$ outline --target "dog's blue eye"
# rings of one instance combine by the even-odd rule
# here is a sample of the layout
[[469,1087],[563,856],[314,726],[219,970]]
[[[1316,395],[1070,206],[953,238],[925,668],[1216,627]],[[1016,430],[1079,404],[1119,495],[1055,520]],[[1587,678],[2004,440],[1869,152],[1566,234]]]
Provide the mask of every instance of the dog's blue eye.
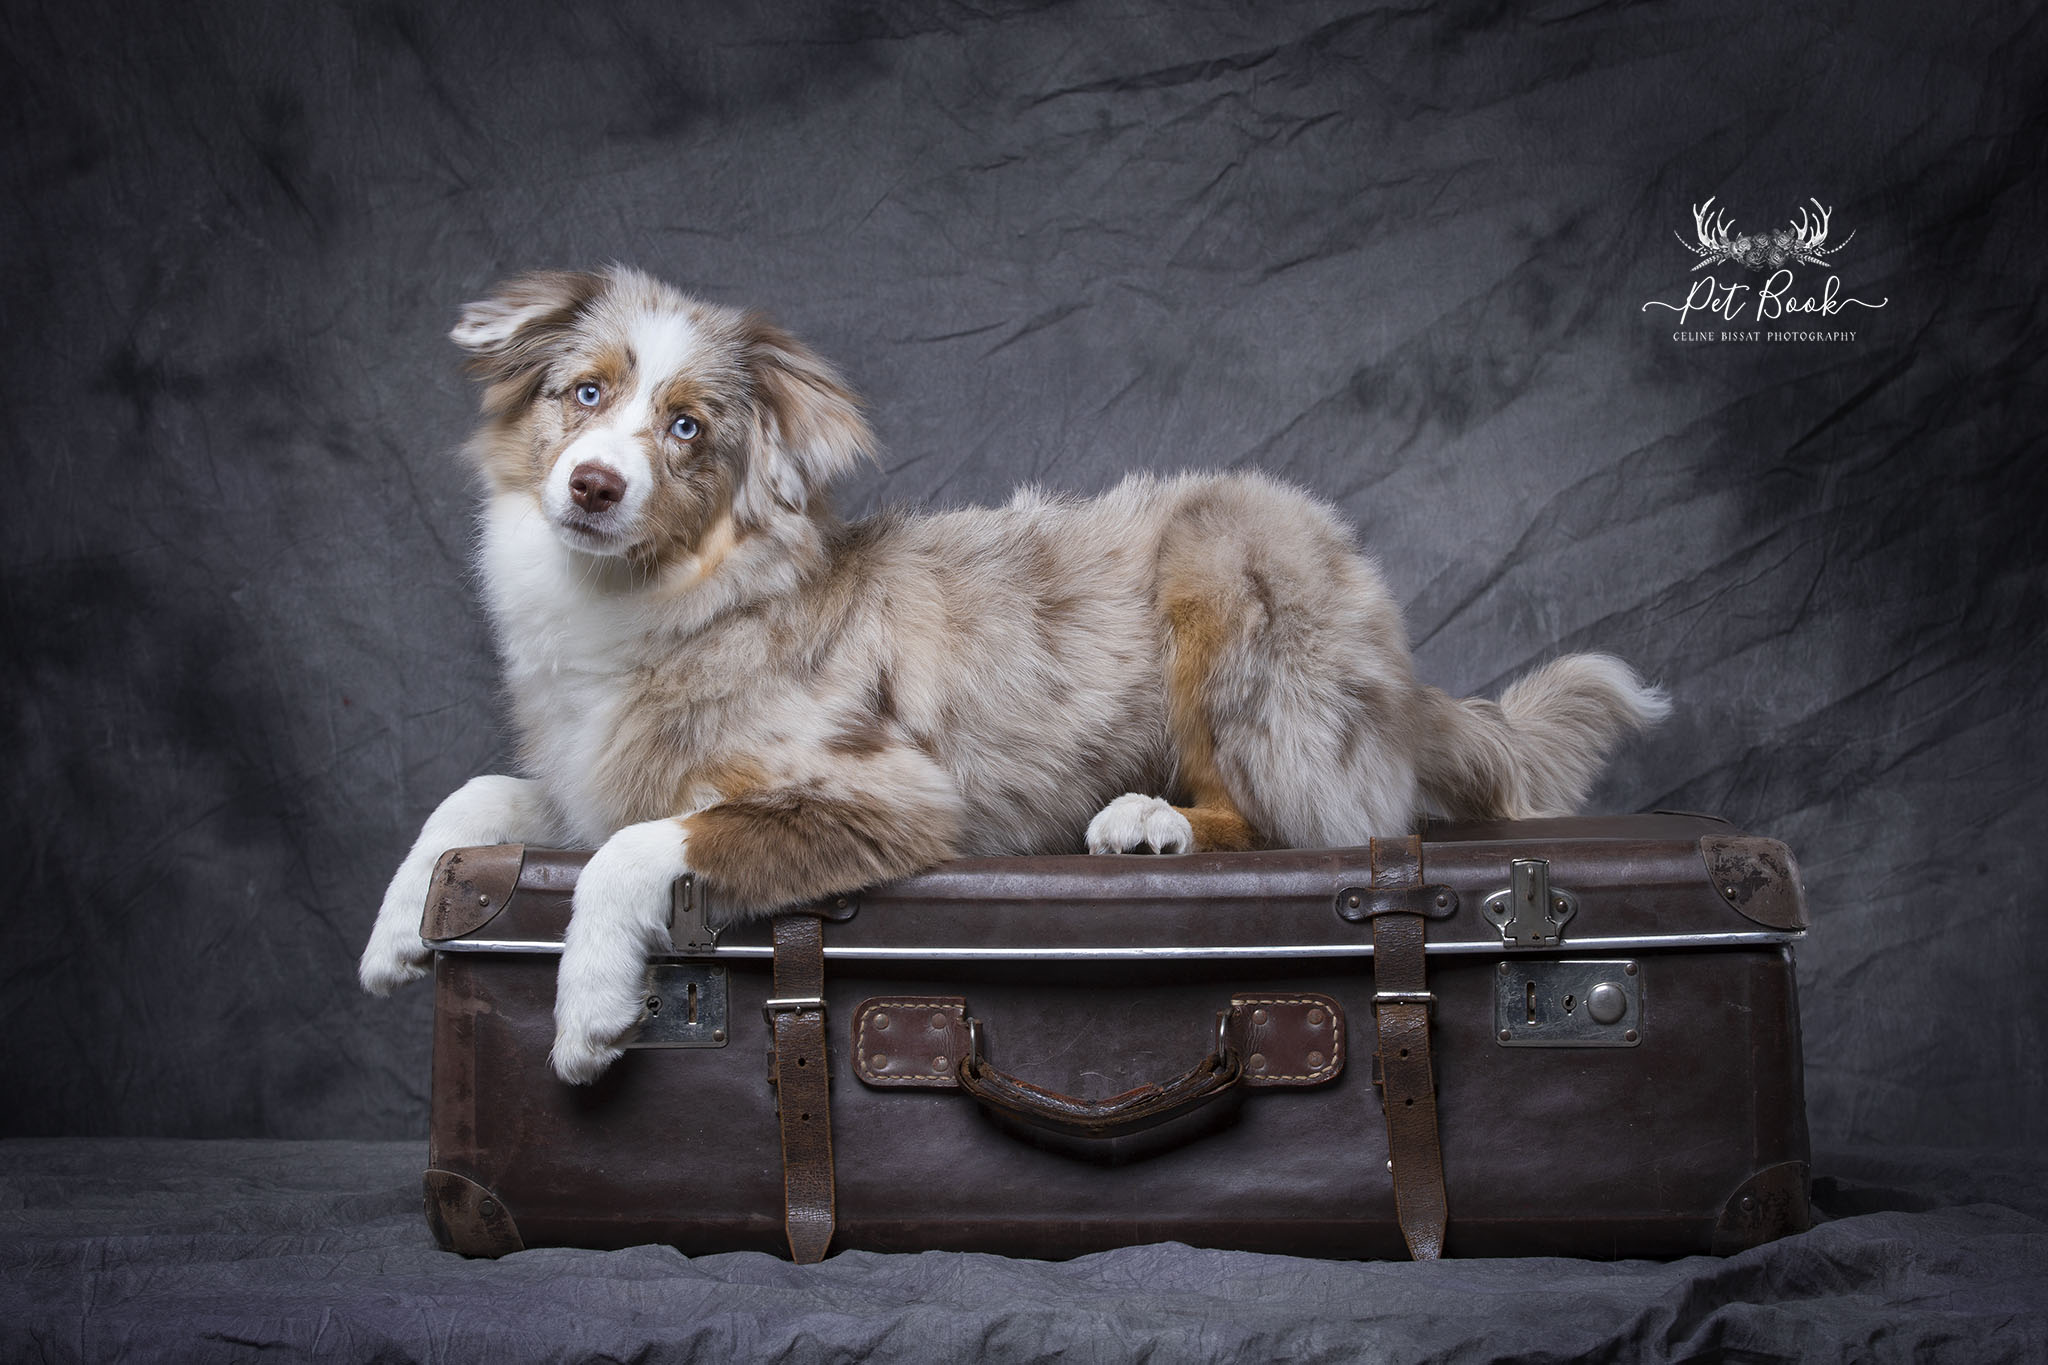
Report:
[[588,407],[594,407],[599,403],[601,396],[601,390],[599,385],[593,382],[587,382],[577,386],[575,390],[576,400],[582,405]]
[[696,420],[684,414],[676,418],[669,429],[670,434],[680,441],[689,441],[699,434],[700,428]]

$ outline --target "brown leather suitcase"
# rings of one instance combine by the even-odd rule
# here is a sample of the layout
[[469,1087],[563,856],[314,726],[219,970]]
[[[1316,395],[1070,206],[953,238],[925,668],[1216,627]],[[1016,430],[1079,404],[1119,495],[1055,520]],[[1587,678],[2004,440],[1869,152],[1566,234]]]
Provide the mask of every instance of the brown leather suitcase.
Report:
[[554,972],[581,854],[509,846],[450,851],[438,869],[423,932],[439,947],[427,1217],[442,1245],[476,1256],[540,1245],[607,1247],[665,1241],[687,1252],[963,1249],[1050,1258],[1151,1241],[1335,1257],[1550,1254],[1608,1257],[1733,1252],[1807,1226],[1808,1149],[1791,946],[1805,928],[1800,876],[1786,847],[1706,817],[1664,814],[1430,827],[1420,837],[1343,850],[963,861],[887,886],[715,934],[715,890],[679,881],[672,924],[676,952],[650,970],[649,1005],[633,1048],[594,1086],[569,1087],[549,1072]]

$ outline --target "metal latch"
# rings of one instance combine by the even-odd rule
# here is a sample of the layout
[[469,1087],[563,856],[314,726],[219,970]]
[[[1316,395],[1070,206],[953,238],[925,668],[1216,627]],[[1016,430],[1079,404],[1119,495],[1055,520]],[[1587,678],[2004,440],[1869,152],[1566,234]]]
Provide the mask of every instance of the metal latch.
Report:
[[672,882],[669,927],[674,954],[685,956],[709,956],[714,952],[719,930],[710,926],[706,917],[703,895],[693,876],[686,874]]
[[1578,899],[1573,892],[1549,886],[1547,859],[1516,859],[1511,864],[1512,887],[1489,895],[1481,905],[1483,916],[1500,930],[1504,944],[1511,947],[1555,946],[1561,941],[1563,926],[1577,913]]
[[651,967],[637,1033],[624,1045],[629,1048],[703,1048],[724,1047],[729,1039],[727,970],[724,965],[697,961],[661,961]]
[[1631,960],[1586,961],[1515,959],[1500,961],[1496,975],[1495,1041],[1507,1047],[1629,1047],[1639,1044],[1642,1034],[1642,974],[1638,963]]

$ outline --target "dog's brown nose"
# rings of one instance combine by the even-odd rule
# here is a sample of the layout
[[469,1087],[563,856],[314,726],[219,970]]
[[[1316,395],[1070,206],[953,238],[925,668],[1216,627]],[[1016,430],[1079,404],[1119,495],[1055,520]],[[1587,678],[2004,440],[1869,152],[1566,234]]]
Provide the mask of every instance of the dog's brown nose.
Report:
[[622,499],[626,489],[625,479],[615,471],[595,462],[584,462],[573,469],[569,485],[572,499],[583,512],[595,514],[607,511]]

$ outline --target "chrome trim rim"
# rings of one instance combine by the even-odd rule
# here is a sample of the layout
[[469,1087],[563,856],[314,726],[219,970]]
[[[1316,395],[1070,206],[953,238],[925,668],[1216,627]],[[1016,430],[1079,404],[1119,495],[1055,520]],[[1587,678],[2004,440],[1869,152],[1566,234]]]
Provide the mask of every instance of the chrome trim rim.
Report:
[[[1262,959],[1371,958],[1371,943],[1283,945],[1028,947],[948,946],[885,947],[825,944],[824,957],[845,961],[1167,961]],[[1578,937],[1529,952],[1511,952],[1495,941],[1427,943],[1428,956],[1475,955],[1510,957],[1568,953],[1748,947],[1782,945],[1802,941],[1805,932],[1735,932],[1616,937]],[[432,944],[437,952],[559,955],[563,949],[559,940],[461,939]],[[774,951],[771,945],[719,945],[710,954],[658,954],[655,960],[771,959]]]

